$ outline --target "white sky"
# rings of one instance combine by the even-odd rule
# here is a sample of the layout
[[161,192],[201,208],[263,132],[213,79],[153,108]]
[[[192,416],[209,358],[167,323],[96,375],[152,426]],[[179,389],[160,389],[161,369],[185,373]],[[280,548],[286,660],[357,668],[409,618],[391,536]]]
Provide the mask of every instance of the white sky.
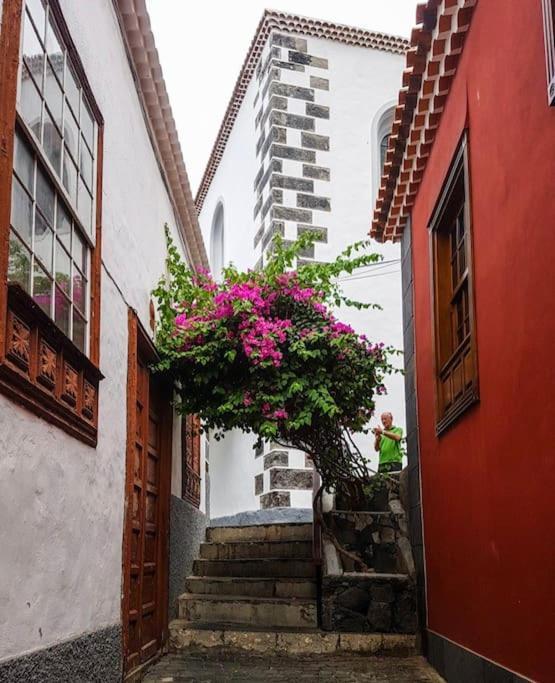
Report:
[[258,23],[265,8],[269,8],[408,37],[415,21],[416,0],[268,0],[147,0],[147,5],[186,164],[194,197],[197,189],[239,72]]

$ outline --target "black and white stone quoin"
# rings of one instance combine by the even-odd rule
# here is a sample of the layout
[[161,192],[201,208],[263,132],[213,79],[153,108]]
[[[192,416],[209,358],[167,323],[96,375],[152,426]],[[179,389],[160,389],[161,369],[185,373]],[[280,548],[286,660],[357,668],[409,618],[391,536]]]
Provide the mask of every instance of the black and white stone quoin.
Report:
[[[256,132],[256,152],[259,165],[253,185],[256,232],[253,240],[258,268],[264,263],[269,253],[274,235],[278,233],[287,241],[292,241],[308,230],[317,230],[318,238],[315,244],[306,250],[299,262],[318,260],[318,244],[327,244],[329,227],[327,222],[333,208],[329,194],[330,166],[328,157],[331,146],[329,130],[331,116],[330,93],[334,83],[330,81],[328,57],[319,53],[318,42],[305,37],[274,31],[270,35],[259,61],[255,74],[258,90],[254,102],[254,124]],[[278,509],[291,507],[296,492],[313,490],[313,465],[301,455],[277,445],[267,444],[264,449],[264,472],[255,476],[254,488],[262,509]]]

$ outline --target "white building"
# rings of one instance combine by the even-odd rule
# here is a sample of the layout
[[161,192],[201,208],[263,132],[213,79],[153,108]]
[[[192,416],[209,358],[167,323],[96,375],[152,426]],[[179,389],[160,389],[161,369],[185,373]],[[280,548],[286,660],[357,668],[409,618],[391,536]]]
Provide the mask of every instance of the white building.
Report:
[[[381,173],[381,156],[391,125],[408,42],[400,38],[267,10],[256,32],[240,74],[196,198],[201,229],[210,254],[212,269],[217,275],[223,263],[232,262],[244,269],[264,264],[272,236],[278,231],[287,239],[293,239],[308,226],[321,228],[325,236],[305,258],[331,261],[347,244],[367,238],[369,217]],[[311,514],[312,472],[302,453],[288,451],[269,443],[262,454],[253,452],[254,438],[235,431],[219,442],[211,443],[211,517],[241,520],[245,511],[267,510],[246,515],[247,519],[298,519]],[[384,258],[383,263],[363,269],[343,281],[349,297],[381,304],[383,312],[341,311],[342,318],[373,339],[402,349],[401,282],[398,245],[374,245]],[[378,400],[378,412],[391,409],[398,425],[404,427],[404,379],[398,374],[388,381],[389,395]],[[359,441],[375,467],[377,460],[370,437]]]
[[148,368],[155,355],[152,343],[154,319],[150,292],[165,269],[165,222],[189,263],[203,266],[207,261],[144,0],[42,0],[3,0],[0,40],[0,521],[0,681],[117,681],[161,650],[167,638],[167,625],[206,526],[203,464],[197,440],[182,439],[181,420],[171,413],[171,389],[160,384]]

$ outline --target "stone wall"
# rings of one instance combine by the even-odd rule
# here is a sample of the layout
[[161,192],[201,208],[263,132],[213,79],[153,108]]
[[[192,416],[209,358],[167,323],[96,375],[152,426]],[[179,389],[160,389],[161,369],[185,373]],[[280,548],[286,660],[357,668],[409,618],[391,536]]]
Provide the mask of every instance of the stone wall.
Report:
[[370,632],[416,633],[417,628],[415,574],[415,568],[408,535],[409,531],[404,507],[401,502],[406,492],[406,474],[402,473],[398,480],[376,489],[369,501],[369,507],[384,496],[376,495],[385,492],[384,508],[376,511],[357,511],[333,510],[325,515],[326,527],[346,553],[339,551],[329,536],[324,536],[323,551],[324,558],[322,584],[322,627],[327,630]]
[[169,620],[177,618],[178,608],[177,598],[185,591],[185,579],[192,574],[193,561],[198,558],[200,544],[205,538],[205,532],[208,522],[207,516],[184,500],[172,494],[170,502],[170,541],[169,564]]

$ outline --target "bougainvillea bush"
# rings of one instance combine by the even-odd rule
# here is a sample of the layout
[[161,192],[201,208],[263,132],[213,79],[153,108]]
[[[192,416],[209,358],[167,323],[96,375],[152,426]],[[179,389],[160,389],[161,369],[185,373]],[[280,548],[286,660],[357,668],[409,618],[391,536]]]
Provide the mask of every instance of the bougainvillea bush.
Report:
[[273,246],[273,257],[263,270],[242,272],[232,266],[225,268],[220,281],[216,282],[208,271],[192,271],[183,262],[168,236],[167,272],[154,291],[158,304],[157,345],[161,359],[159,370],[171,374],[176,383],[181,412],[200,414],[204,428],[219,439],[225,430],[236,428],[254,433],[261,439],[301,449],[311,457],[326,487],[336,486],[343,477],[368,477],[367,461],[352,442],[351,434],[365,430],[374,409],[374,395],[385,392],[384,377],[393,370],[390,360],[392,350],[369,340],[336,318],[333,312],[342,304],[363,308],[370,305],[346,300],[337,283],[342,274],[377,261],[380,257],[367,253],[366,241],[353,245],[330,264],[311,263],[292,269],[297,257],[318,235],[308,233],[287,247],[278,236]]

